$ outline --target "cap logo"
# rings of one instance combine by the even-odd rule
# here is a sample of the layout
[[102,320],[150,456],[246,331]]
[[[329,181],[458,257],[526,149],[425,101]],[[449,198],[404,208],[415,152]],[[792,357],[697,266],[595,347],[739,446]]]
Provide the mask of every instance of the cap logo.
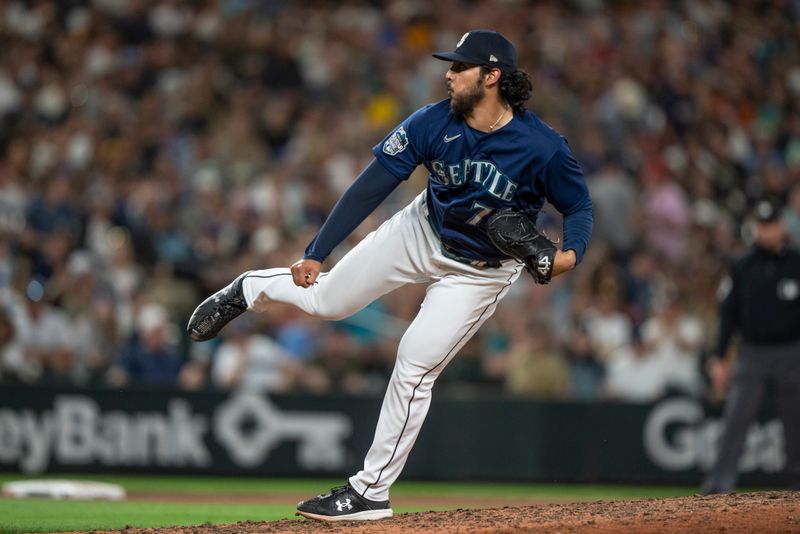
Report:
[[456,46],[456,48],[459,48],[465,41],[469,34],[469,32],[467,32],[461,37]]
[[757,214],[764,219],[770,219],[773,215],[773,208],[768,202],[762,201],[757,205],[756,210]]
[[492,54],[491,54],[489,58],[490,61],[493,62],[498,62],[498,60],[496,56]]

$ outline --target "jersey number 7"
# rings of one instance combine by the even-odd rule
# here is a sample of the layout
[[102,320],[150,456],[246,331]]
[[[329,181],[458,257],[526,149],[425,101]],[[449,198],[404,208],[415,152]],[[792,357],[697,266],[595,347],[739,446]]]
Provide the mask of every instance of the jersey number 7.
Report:
[[471,207],[471,211],[475,212],[473,216],[466,223],[470,225],[476,226],[480,225],[483,220],[495,210],[490,207],[484,205],[476,201],[474,201]]

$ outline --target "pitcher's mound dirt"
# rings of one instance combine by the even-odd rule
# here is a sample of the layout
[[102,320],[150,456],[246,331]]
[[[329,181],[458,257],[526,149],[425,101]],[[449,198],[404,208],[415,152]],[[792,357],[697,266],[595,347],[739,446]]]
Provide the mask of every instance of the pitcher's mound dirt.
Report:
[[720,533],[729,534],[800,533],[800,492],[761,492],[701,497],[687,497],[625,501],[604,501],[561,504],[540,504],[528,506],[403,514],[390,519],[373,522],[353,522],[323,523],[309,520],[265,522],[243,522],[225,525],[151,529],[125,529],[124,534],[155,534],[312,533],[389,533],[406,534],[422,532],[453,533],[475,532],[534,533],[582,533],[605,534],[625,532],[669,534],[682,533]]

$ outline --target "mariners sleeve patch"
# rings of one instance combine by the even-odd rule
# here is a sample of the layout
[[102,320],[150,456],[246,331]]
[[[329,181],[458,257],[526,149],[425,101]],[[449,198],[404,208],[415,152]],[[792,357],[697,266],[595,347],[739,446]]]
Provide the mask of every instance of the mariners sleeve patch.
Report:
[[382,148],[383,152],[389,155],[394,156],[398,154],[404,150],[408,144],[408,137],[403,127],[399,127],[396,131],[389,136],[384,143]]

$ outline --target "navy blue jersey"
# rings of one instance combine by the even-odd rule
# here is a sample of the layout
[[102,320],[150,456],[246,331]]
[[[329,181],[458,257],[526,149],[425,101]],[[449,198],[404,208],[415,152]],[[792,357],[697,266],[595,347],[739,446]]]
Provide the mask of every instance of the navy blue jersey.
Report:
[[[515,116],[508,124],[494,132],[486,133],[475,130],[451,112],[450,99],[418,109],[373,148],[376,159],[398,179],[405,179],[422,163],[428,170],[427,202],[430,222],[444,243],[459,254],[471,259],[492,260],[507,258],[490,242],[482,224],[495,210],[505,208],[539,211],[546,200],[565,216],[563,249],[574,249],[580,261],[591,231],[591,204],[582,172],[563,137],[529,111]],[[576,223],[572,232],[568,221],[571,215]]]

